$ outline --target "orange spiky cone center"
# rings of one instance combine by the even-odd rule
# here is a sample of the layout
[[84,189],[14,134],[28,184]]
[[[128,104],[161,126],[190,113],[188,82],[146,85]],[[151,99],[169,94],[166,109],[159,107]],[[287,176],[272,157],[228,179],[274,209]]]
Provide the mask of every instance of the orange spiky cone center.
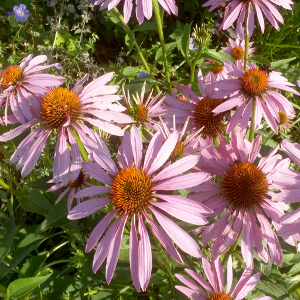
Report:
[[84,180],[84,174],[81,170],[77,178],[72,182],[69,178],[68,184],[69,186],[74,187],[79,187],[83,184]]
[[210,71],[214,73],[214,74],[218,74],[218,73],[222,72],[224,67],[223,67],[222,63],[218,62],[212,60],[210,63],[211,64],[216,65],[218,66],[212,67]]
[[267,194],[268,188],[268,183],[265,175],[257,166],[252,163],[248,162],[237,162],[230,167],[225,174],[221,185],[223,189],[224,196],[230,201],[230,203],[237,207],[251,208],[259,205],[264,199]]
[[14,66],[7,67],[2,73],[0,77],[0,83],[1,87],[5,89],[15,84],[23,79],[23,75],[21,70],[19,66],[12,65]]
[[218,106],[222,103],[223,99],[213,99],[209,97],[205,97],[197,104],[195,110],[194,114],[195,122],[197,126],[199,129],[203,127],[204,127],[201,133],[210,137],[212,137],[224,131],[226,127],[222,120],[223,118],[223,114],[214,115],[212,111]]
[[122,214],[132,215],[144,211],[148,206],[149,202],[152,198],[152,189],[153,185],[151,181],[151,178],[143,169],[132,166],[133,167],[128,167],[118,172],[114,178],[110,191],[111,202],[119,213]]
[[233,48],[231,54],[231,55],[234,59],[235,60],[239,60],[243,58],[244,56],[244,51],[242,47],[237,46]]
[[252,69],[247,71],[246,71],[241,80],[242,86],[242,88],[245,94],[251,97],[260,95],[267,90],[267,86],[269,77],[267,76],[265,72],[261,70]]
[[233,298],[229,295],[224,292],[220,292],[218,293],[217,293],[213,295],[208,299],[210,300],[233,300]]
[[69,116],[72,123],[77,121],[80,114],[81,114],[82,104],[80,100],[75,93],[65,88],[57,88],[48,92],[44,97],[41,106],[41,110],[40,112],[42,120],[49,126],[53,128],[60,128],[68,119]]

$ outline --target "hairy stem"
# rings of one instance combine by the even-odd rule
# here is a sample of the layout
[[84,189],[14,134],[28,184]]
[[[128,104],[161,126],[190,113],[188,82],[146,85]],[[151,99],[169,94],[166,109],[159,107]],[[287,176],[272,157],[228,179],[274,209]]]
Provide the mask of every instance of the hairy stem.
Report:
[[257,100],[253,99],[252,110],[251,117],[251,121],[249,137],[249,140],[252,144],[253,138],[254,140],[254,136],[255,128],[254,130],[255,124],[255,119],[256,105],[256,101]]

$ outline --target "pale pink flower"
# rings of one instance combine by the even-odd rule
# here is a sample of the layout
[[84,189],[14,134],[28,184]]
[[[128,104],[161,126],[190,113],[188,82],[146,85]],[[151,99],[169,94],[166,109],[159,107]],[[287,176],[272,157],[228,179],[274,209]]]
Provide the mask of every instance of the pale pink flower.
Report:
[[[136,17],[139,23],[139,24],[143,23],[145,18],[149,20],[152,16],[153,7],[152,0],[129,0],[125,0],[123,8],[124,19],[124,23],[127,24],[131,16],[133,7],[133,1],[135,2]],[[178,9],[176,5],[175,0],[158,0],[158,1],[165,11],[169,14],[173,14],[177,16],[178,12]],[[100,10],[105,10],[103,9],[111,10],[119,4],[121,0],[96,0],[94,5],[100,5]]]
[[83,162],[83,167],[93,178],[106,185],[87,188],[76,194],[75,197],[81,197],[92,196],[109,192],[109,197],[93,199],[82,202],[69,213],[68,218],[72,220],[83,218],[99,210],[109,203],[115,208],[100,221],[91,234],[86,245],[86,252],[91,251],[99,241],[93,261],[93,272],[97,272],[107,256],[106,269],[106,281],[110,283],[117,263],[124,227],[128,220],[131,224],[129,248],[130,266],[132,279],[136,289],[145,291],[150,279],[152,267],[152,256],[149,236],[145,226],[144,220],[151,226],[153,232],[162,245],[177,262],[183,264],[180,254],[174,246],[173,242],[183,251],[190,255],[198,258],[202,256],[198,245],[187,233],[167,217],[166,213],[185,222],[202,225],[208,223],[203,214],[212,212],[199,202],[170,194],[160,191],[171,191],[195,186],[212,178],[208,173],[202,172],[179,175],[191,169],[199,161],[199,156],[189,155],[166,167],[162,168],[169,158],[178,140],[178,133],[174,132],[165,140],[161,132],[157,132],[151,139],[142,164],[143,147],[141,134],[134,125],[130,132],[124,132],[123,140],[118,152],[118,162],[121,167],[120,171],[112,159],[102,151],[93,153],[93,162]]
[[13,114],[19,123],[23,123],[33,118],[31,107],[38,111],[40,110],[40,103],[38,100],[38,96],[43,96],[53,87],[61,85],[63,83],[64,77],[41,73],[41,71],[49,68],[53,66],[59,68],[60,64],[56,63],[54,64],[41,66],[47,59],[46,55],[40,55],[33,58],[33,54],[29,54],[18,67],[17,65],[10,66],[3,70],[0,70],[0,107],[6,100],[5,107],[4,124],[8,123],[7,117],[8,103],[9,103]]
[[[232,131],[230,144],[224,139],[219,138],[220,144],[218,148],[212,147],[202,150],[201,154],[205,161],[206,165],[202,165],[202,169],[209,172],[213,175],[217,175],[214,182],[206,182],[189,190],[197,192],[193,195],[190,194],[189,198],[201,202],[212,210],[218,219],[202,231],[202,242],[205,247],[210,239],[211,241],[212,259],[227,251],[228,246],[233,245],[241,231],[241,252],[247,266],[251,266],[255,251],[263,261],[268,262],[270,257],[271,262],[281,265],[283,261],[283,254],[276,234],[272,229],[269,219],[275,224],[283,214],[286,208],[276,201],[276,194],[271,190],[278,190],[285,194],[290,185],[281,174],[285,172],[290,172],[289,168],[290,159],[282,159],[281,155],[276,154],[278,148],[272,149],[267,157],[262,157],[257,165],[253,163],[259,156],[261,136],[257,135],[252,144],[244,138],[244,131],[236,133]],[[265,239],[269,254],[261,242]],[[295,174],[293,180],[297,179]]]
[[[57,88],[50,91],[46,94],[41,102],[41,108],[34,118],[30,121],[0,136],[0,141],[5,141],[13,139],[33,126],[39,124],[20,144],[14,153],[11,158],[11,162],[17,162],[17,169],[23,166],[21,176],[23,177],[30,173],[34,168],[48,138],[53,131],[57,131],[57,142],[54,156],[53,177],[56,184],[60,182],[64,185],[68,184],[68,180],[75,181],[79,174],[81,167],[81,156],[79,147],[73,132],[76,131],[84,146],[89,153],[95,148],[101,148],[104,144],[103,140],[88,127],[83,123],[87,122],[100,129],[114,135],[122,136],[125,133],[119,127],[109,122],[114,121],[118,123],[131,123],[132,119],[128,116],[120,112],[125,110],[125,107],[113,103],[122,99],[122,96],[114,95],[120,87],[106,85],[113,77],[115,73],[111,72],[94,80],[84,88],[82,88],[83,83],[88,79],[88,74],[73,87],[71,91],[65,88]],[[68,142],[71,147],[71,152],[68,147]]]
[[198,77],[198,86],[202,97],[200,97],[192,90],[190,86],[186,86],[182,84],[173,84],[178,91],[182,94],[182,97],[176,97],[176,94],[165,96],[165,109],[161,116],[168,121],[175,113],[176,117],[176,122],[183,124],[188,117],[189,119],[188,131],[189,129],[193,135],[196,131],[203,136],[211,138],[218,135],[222,135],[226,128],[226,125],[223,119],[225,114],[214,115],[212,111],[223,102],[223,99],[214,99],[215,87],[216,83],[213,74],[209,73],[205,81],[201,71],[199,68]]
[[145,96],[146,80],[142,88],[141,94],[131,95],[127,91],[127,96],[123,89],[124,99],[127,107],[126,112],[134,121],[133,123],[138,127],[144,127],[142,128],[148,127],[156,131],[158,127],[154,126],[158,123],[154,118],[159,116],[163,112],[162,103],[164,98],[159,99],[161,93],[157,94],[156,96],[152,98],[152,90],[149,94],[145,102],[144,98]]
[[[224,272],[221,261],[219,256],[215,261],[210,263],[206,258],[202,258],[202,264],[206,278],[206,279],[191,269],[185,269],[186,273],[195,280],[193,280],[180,274],[174,274],[185,286],[176,285],[175,288],[191,299],[196,300],[203,300],[207,299],[216,300],[242,300],[251,292],[259,280],[261,275],[260,271],[251,277],[253,270],[253,266],[246,268],[241,277],[232,291],[233,276],[232,259],[230,254],[227,264],[227,279],[226,290],[224,283]],[[256,300],[272,300],[268,295],[263,297],[253,298]]]
[[233,131],[237,124],[240,124],[241,129],[247,127],[249,120],[251,116],[253,101],[256,100],[255,124],[255,129],[257,130],[261,121],[262,115],[264,115],[266,121],[272,130],[277,134],[278,130],[277,124],[279,121],[279,116],[278,111],[280,110],[289,115],[295,114],[294,109],[289,101],[284,96],[273,89],[279,89],[293,93],[296,95],[300,96],[300,94],[289,86],[294,86],[294,84],[288,82],[286,78],[279,72],[271,72],[269,75],[264,71],[257,69],[254,65],[249,63],[250,70],[246,71],[242,71],[231,62],[224,60],[224,64],[229,71],[231,75],[236,77],[236,79],[226,79],[215,83],[215,87],[219,89],[219,90],[211,96],[214,98],[220,98],[232,94],[228,99],[212,111],[216,114],[222,113],[231,109],[237,106],[238,107],[228,124],[227,133],[229,133]]
[[[68,185],[56,200],[55,204],[56,204],[63,199],[62,198],[68,194],[67,206],[69,211],[71,210],[72,204],[74,197],[75,193],[76,193],[85,188],[92,185],[91,183],[86,180],[89,176],[82,168],[79,173],[77,178],[74,181],[68,180]],[[60,183],[54,185],[45,192],[53,192],[61,189],[65,187],[62,182],[58,182]],[[54,179],[51,180],[46,183],[55,183]],[[77,199],[77,204],[79,204],[82,199],[78,198]]]
[[224,65],[220,62],[212,60],[208,60],[207,62],[203,63],[203,66],[214,65],[207,74],[206,76],[205,74],[204,81],[205,81],[209,79],[209,76],[213,75],[215,81],[231,78],[228,71]]
[[[247,1],[241,0],[227,0],[225,1],[230,2],[226,7],[223,22],[220,27],[221,30],[225,30],[228,28],[237,20],[236,30],[238,36],[240,40],[244,40],[244,26],[246,10],[248,9],[247,24],[247,28],[246,28],[248,37],[251,37],[254,29],[255,21],[254,19],[255,11],[257,16],[262,33],[264,33],[265,26],[264,15],[268,20],[274,27],[275,29],[279,31],[279,27],[277,21],[284,24],[284,20],[279,12],[272,3],[282,6],[283,8],[291,10],[292,9],[293,1],[289,0],[251,0]],[[211,11],[220,5],[224,0],[208,0],[203,6],[205,7],[210,6],[209,12]]]
[[[245,40],[241,41],[240,39],[232,40],[234,39],[229,38],[227,45],[227,47],[222,47],[223,51],[228,54],[232,56],[236,63],[238,67],[238,68],[242,70],[244,68],[245,46]],[[248,57],[251,57],[253,54],[255,50],[255,48],[252,48],[253,42],[249,42],[248,55]]]

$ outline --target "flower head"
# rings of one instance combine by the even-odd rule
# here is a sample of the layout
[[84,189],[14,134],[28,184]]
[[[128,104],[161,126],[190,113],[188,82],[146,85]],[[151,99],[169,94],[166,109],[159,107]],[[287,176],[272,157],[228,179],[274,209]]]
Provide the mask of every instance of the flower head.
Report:
[[223,118],[224,114],[215,116],[212,111],[223,102],[223,98],[213,99],[215,80],[212,73],[208,74],[206,80],[204,80],[201,70],[199,70],[198,77],[198,85],[202,97],[197,96],[190,87],[180,84],[173,84],[176,88],[184,97],[178,99],[173,96],[166,95],[165,102],[168,106],[166,106],[162,116],[163,118],[168,119],[174,114],[176,115],[176,122],[180,123],[184,123],[188,117],[190,118],[189,127],[191,133],[198,132],[201,128],[201,135],[210,138],[222,134],[226,127]]
[[[283,260],[282,251],[277,236],[273,231],[269,219],[275,224],[284,213],[285,208],[278,202],[273,190],[281,191],[286,195],[288,183],[282,174],[286,172],[290,173],[289,166],[289,159],[283,159],[280,155],[276,154],[277,148],[271,150],[267,157],[262,157],[256,166],[254,162],[259,156],[261,136],[257,136],[252,144],[244,139],[244,132],[232,132],[230,145],[225,139],[221,139],[219,148],[210,147],[201,151],[206,163],[202,169],[209,172],[213,175],[218,175],[214,182],[205,183],[193,189],[196,193],[188,197],[195,200],[201,199],[201,202],[214,211],[214,216],[220,217],[202,231],[202,242],[205,246],[210,239],[211,241],[212,259],[225,252],[228,246],[234,244],[241,231],[241,251],[247,266],[253,264],[254,248],[262,260],[267,262],[269,258],[267,251],[262,242],[265,238],[272,263],[282,264]],[[299,175],[291,175],[294,181]]]
[[287,133],[290,131],[293,125],[292,126],[292,122],[295,117],[295,115],[288,115],[284,112],[283,111],[279,111],[278,113],[279,117],[279,122],[277,124],[279,130],[286,134]]
[[277,123],[279,122],[279,110],[289,115],[293,115],[295,113],[293,108],[289,101],[281,94],[272,89],[279,89],[293,93],[299,96],[300,94],[289,86],[295,86],[288,82],[286,78],[279,72],[272,72],[269,74],[262,70],[257,69],[253,64],[249,64],[251,68],[246,71],[242,71],[229,61],[225,61],[224,64],[231,75],[236,77],[236,79],[226,79],[215,83],[215,87],[219,89],[212,97],[217,98],[223,97],[232,94],[226,101],[212,111],[216,114],[223,112],[238,106],[238,108],[228,124],[227,133],[230,133],[239,123],[241,128],[245,128],[248,124],[251,114],[253,102],[256,101],[255,124],[255,129],[258,129],[261,121],[262,115],[264,115],[266,121],[272,130],[276,133],[278,133]]
[[[41,73],[41,71],[51,67],[61,66],[57,63],[43,66],[41,64],[47,60],[46,55],[40,55],[33,58],[32,54],[29,54],[18,67],[17,65],[10,66],[3,70],[0,70],[0,102],[6,101],[5,110],[4,123],[7,124],[7,117],[8,103],[10,103],[10,107],[17,122],[23,123],[33,118],[33,114],[40,110],[40,104],[39,97],[43,97],[50,89],[63,83],[64,77]],[[34,113],[31,110],[34,109]]]
[[[71,181],[71,177],[68,181],[68,185],[61,194],[56,201],[55,204],[62,200],[63,197],[68,194],[68,199],[67,203],[68,207],[68,211],[70,211],[72,206],[72,203],[74,198],[74,194],[85,188],[92,185],[86,179],[90,176],[82,169],[81,169],[77,177],[74,181]],[[54,185],[45,192],[51,192],[59,190],[63,188],[64,186],[62,182],[58,182],[60,183]],[[56,182],[52,179],[52,180],[48,181],[48,183],[54,183]],[[80,202],[80,198],[77,198],[77,204],[81,203]]]
[[15,14],[15,16],[14,16],[16,20],[21,22],[25,22],[29,16],[29,11],[27,10],[25,5],[23,4],[18,5],[20,6],[14,6],[13,10]]
[[[219,256],[215,261],[210,263],[206,258],[202,258],[203,269],[207,279],[204,278],[194,271],[190,269],[185,269],[186,273],[191,276],[194,280],[191,279],[179,274],[174,275],[186,286],[176,286],[174,287],[183,293],[183,294],[192,299],[198,300],[202,299],[213,300],[240,300],[245,298],[253,289],[259,280],[261,275],[260,272],[252,276],[253,266],[245,269],[241,277],[232,292],[233,271],[231,254],[228,259],[227,268],[227,280],[226,291],[224,284],[224,273],[221,261]],[[254,299],[272,300],[267,296],[259,298]]]
[[92,157],[94,162],[84,162],[83,165],[86,171],[95,179],[107,185],[105,186],[96,186],[85,189],[75,195],[77,197],[106,193],[110,196],[85,201],[76,206],[68,215],[68,219],[80,219],[97,211],[109,203],[114,207],[113,211],[102,219],[92,232],[86,246],[86,252],[91,251],[99,241],[93,261],[93,272],[97,271],[107,256],[106,273],[107,284],[111,281],[118,259],[124,227],[127,222],[131,224],[129,248],[130,266],[132,278],[135,288],[145,290],[150,279],[152,266],[152,256],[149,236],[145,226],[144,220],[151,226],[154,233],[163,246],[176,261],[183,263],[180,254],[174,246],[173,241],[183,251],[198,258],[202,256],[198,245],[189,235],[164,214],[168,214],[185,222],[202,225],[208,223],[202,214],[212,212],[200,203],[181,197],[165,193],[165,192],[194,186],[210,179],[210,174],[201,172],[179,175],[191,169],[199,161],[199,156],[189,155],[166,167],[162,168],[168,160],[178,141],[178,133],[174,132],[165,140],[161,132],[157,132],[150,142],[142,165],[142,138],[138,129],[134,125],[130,132],[124,132],[123,140],[118,152],[119,170],[109,155],[101,151],[94,150]]
[[211,74],[213,76],[215,80],[216,81],[231,78],[226,68],[223,63],[217,61],[211,60],[206,61],[208,62],[203,63],[203,66],[212,66],[210,70],[206,76],[205,75],[204,80],[207,80]]
[[[153,8],[152,0],[147,0],[143,1],[135,0],[136,6],[136,17],[140,25],[143,23],[145,18],[149,20],[152,16],[152,12]],[[168,14],[172,14],[177,15],[178,13],[178,9],[176,5],[175,0],[157,0],[163,8]],[[120,1],[102,0],[96,0],[94,5],[100,5],[100,10],[106,9],[110,10],[117,6]],[[127,24],[131,16],[133,7],[133,0],[125,0],[123,11],[124,15],[124,23]]]
[[161,93],[152,98],[152,90],[150,93],[146,101],[144,101],[146,85],[146,81],[142,88],[140,96],[137,92],[136,96],[132,95],[130,96],[129,92],[126,94],[123,90],[124,98],[127,107],[126,112],[134,121],[135,125],[139,127],[141,126],[146,126],[154,130],[158,129],[152,124],[158,123],[152,118],[158,117],[162,110],[162,105],[161,105],[164,100],[164,98],[159,99]]
[[[293,1],[289,0],[270,0],[266,1],[262,0],[229,0],[227,5],[225,9],[225,13],[223,22],[220,27],[220,29],[225,30],[228,28],[237,20],[236,30],[239,39],[242,40],[244,39],[244,22],[246,11],[248,11],[247,22],[247,28],[246,28],[248,37],[251,37],[254,29],[254,21],[255,9],[259,23],[262,33],[264,33],[265,25],[263,14],[274,27],[275,29],[279,31],[278,21],[284,25],[284,21],[280,13],[272,3],[282,6],[284,8],[291,10],[291,5],[293,5]],[[209,12],[211,11],[220,5],[224,0],[209,0],[202,6],[210,6]]]
[[[120,113],[126,109],[122,105],[113,104],[117,101],[122,99],[122,96],[114,95],[117,91],[119,87],[106,85],[113,77],[115,73],[111,72],[96,79],[83,88],[82,85],[88,78],[88,74],[74,86],[72,90],[64,88],[56,88],[51,90],[45,95],[41,101],[40,108],[37,112],[32,120],[0,136],[0,141],[7,141],[19,135],[36,124],[39,124],[20,144],[18,148],[11,157],[11,162],[17,162],[17,168],[24,166],[20,175],[25,176],[32,171],[40,155],[47,140],[51,133],[57,132],[57,142],[54,156],[53,177],[56,184],[60,182],[64,185],[67,185],[69,180],[74,183],[80,172],[81,168],[81,157],[79,147],[75,137],[78,135],[86,150],[89,154],[93,148],[101,148],[104,144],[103,140],[88,127],[83,123],[87,122],[100,129],[114,135],[122,136],[124,132],[117,126],[110,122],[113,121],[121,124],[133,122],[130,116]],[[70,144],[71,152],[68,146]]]
[[[227,45],[227,48],[223,47],[224,52],[232,56],[236,63],[239,69],[243,69],[244,67],[244,62],[245,44],[245,40],[242,41],[237,38],[235,41],[233,39],[229,38]],[[253,54],[255,49],[251,47],[253,43],[254,42],[250,42],[249,44],[248,53],[248,57],[251,57]]]
[[149,75],[148,74],[144,72],[140,72],[136,77],[137,78],[149,78]]

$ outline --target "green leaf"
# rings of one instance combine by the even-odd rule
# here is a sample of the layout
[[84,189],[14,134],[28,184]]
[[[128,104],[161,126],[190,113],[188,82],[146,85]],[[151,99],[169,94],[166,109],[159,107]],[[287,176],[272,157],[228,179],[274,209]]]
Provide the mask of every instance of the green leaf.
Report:
[[13,260],[12,260],[10,265],[9,266],[5,271],[1,273],[1,277],[3,277],[7,274],[16,266],[32,251],[38,247],[45,237],[42,235],[34,233],[30,233],[25,236],[25,237],[17,246],[15,250],[12,254]]
[[182,53],[184,57],[187,57],[189,52],[190,35],[191,27],[192,23],[188,24],[185,24],[182,38],[181,39],[181,45]]
[[249,59],[257,63],[261,64],[265,64],[269,65],[271,64],[269,60],[266,58],[262,56],[258,55],[256,56],[251,56]]
[[144,22],[140,25],[136,25],[132,31],[134,32],[137,31],[142,32],[146,31],[155,30],[157,31],[157,23],[155,22]]
[[[168,56],[174,48],[176,46],[176,42],[173,42],[165,45],[166,49],[166,55]],[[162,51],[161,46],[156,53],[155,60],[156,61],[158,61],[162,59]]]
[[229,54],[222,52],[223,51],[218,52],[214,50],[209,50],[205,52],[201,55],[201,57],[212,60],[220,62],[224,62],[222,61],[226,60],[230,61],[235,64],[235,62],[233,58]]
[[140,68],[139,67],[135,67],[127,66],[129,67],[125,67],[122,72],[123,75],[125,76],[129,76],[133,77],[137,76],[140,72]]
[[36,275],[37,275],[41,268],[47,257],[47,251],[44,251],[44,252],[30,258],[29,258],[23,266],[19,274],[19,278],[25,278],[32,277]]
[[129,48],[129,52],[131,52],[132,48],[133,50],[135,38],[134,32],[133,34],[131,31],[129,35],[128,33],[125,37],[125,43],[128,47]]
[[55,43],[56,46],[60,46],[58,45],[63,44],[72,37],[68,30],[66,29],[60,29],[57,33]]
[[22,195],[17,198],[21,205],[23,209],[27,211],[44,215],[47,215],[51,209],[52,208],[52,204],[48,201],[47,197],[39,191],[35,190],[31,193],[26,195]]
[[67,204],[67,199],[65,196],[61,201],[52,207],[50,211],[45,218],[45,220],[41,223],[40,228],[40,232],[42,232],[50,228],[55,227],[62,226],[69,222],[70,222],[67,218],[68,213]]
[[292,61],[296,59],[296,57],[292,57],[294,58],[280,60],[275,62],[271,62],[271,67],[277,69],[286,64],[287,64]]
[[24,296],[44,282],[53,274],[51,272],[49,275],[37,277],[33,277],[18,279],[9,284],[7,291],[6,299],[16,299],[21,297]]
[[3,225],[0,229],[0,261],[6,256],[9,250],[13,243],[14,238],[16,229],[15,227],[15,223],[13,218],[9,218]]
[[119,258],[119,260],[123,260],[128,261],[129,259],[129,235],[125,234],[124,233],[122,239],[121,244]]
[[300,273],[300,263],[298,263],[294,265],[293,266],[289,272],[288,271],[288,275],[293,276]]

